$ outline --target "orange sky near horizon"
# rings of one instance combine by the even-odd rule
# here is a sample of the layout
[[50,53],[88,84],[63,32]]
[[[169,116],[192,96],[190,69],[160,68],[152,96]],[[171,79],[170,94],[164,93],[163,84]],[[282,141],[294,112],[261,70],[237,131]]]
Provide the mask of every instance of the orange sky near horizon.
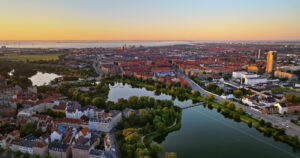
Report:
[[[269,10],[274,10],[273,14],[263,10],[252,12],[258,7],[262,7],[251,3],[248,7],[235,10],[229,5],[223,7],[222,4],[204,4],[217,7],[209,10],[193,8],[193,5],[180,6],[180,4],[174,4],[165,8],[157,8],[154,12],[151,8],[152,3],[146,4],[133,4],[140,8],[133,6],[126,8],[106,2],[100,3],[96,1],[90,4],[81,4],[83,1],[78,1],[71,7],[56,7],[57,3],[46,2],[38,2],[25,3],[17,7],[15,3],[6,1],[1,3],[0,10],[0,40],[300,40],[300,12],[294,4],[278,4]],[[117,12],[105,8],[111,5]],[[176,8],[182,8],[181,12],[177,11]],[[235,5],[245,6],[242,3]],[[293,3],[300,4],[299,2],[292,1]],[[69,1],[63,1],[64,4]]]

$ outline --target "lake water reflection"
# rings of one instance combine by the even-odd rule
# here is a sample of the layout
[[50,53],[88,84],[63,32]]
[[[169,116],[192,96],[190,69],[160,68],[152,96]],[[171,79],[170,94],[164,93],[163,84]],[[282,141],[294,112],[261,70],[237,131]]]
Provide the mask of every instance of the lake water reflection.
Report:
[[37,72],[35,75],[29,78],[32,81],[33,85],[39,86],[44,85],[50,84],[49,83],[56,78],[61,77],[61,76],[54,73],[47,73]]
[[[183,110],[181,123],[182,125],[180,130],[171,133],[160,143],[165,150],[161,153],[168,152],[175,152],[179,158],[248,158],[289,158],[300,157],[299,151],[294,151],[293,148],[286,144],[274,140],[273,138],[264,136],[254,128],[250,128],[245,124],[236,122],[230,119],[225,118],[215,110],[210,110],[201,106],[199,106]],[[127,98],[134,95],[137,96],[149,96],[158,99],[171,99],[171,96],[163,94],[156,96],[153,91],[149,91],[144,88],[132,88],[130,85],[117,83],[113,86],[110,86],[110,90],[108,100],[115,101],[119,98]],[[182,105],[188,105],[192,103],[192,101],[186,101],[182,102],[175,100],[175,104]]]

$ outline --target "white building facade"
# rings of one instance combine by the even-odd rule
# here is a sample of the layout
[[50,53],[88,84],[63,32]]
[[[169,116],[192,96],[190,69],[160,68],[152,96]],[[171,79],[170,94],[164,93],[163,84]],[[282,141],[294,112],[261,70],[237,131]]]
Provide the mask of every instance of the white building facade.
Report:
[[100,118],[94,118],[89,120],[89,129],[92,131],[96,131],[109,132],[120,122],[122,115],[122,113],[120,112],[115,112],[109,116]]
[[243,71],[240,71],[236,72],[232,72],[232,77],[235,78],[241,78],[242,73],[243,74],[247,74],[247,72]]

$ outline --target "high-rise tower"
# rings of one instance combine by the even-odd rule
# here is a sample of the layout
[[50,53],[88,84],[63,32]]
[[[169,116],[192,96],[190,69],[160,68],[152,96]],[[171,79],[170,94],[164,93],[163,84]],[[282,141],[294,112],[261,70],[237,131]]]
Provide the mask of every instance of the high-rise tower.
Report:
[[269,51],[267,55],[267,59],[266,72],[269,73],[274,73],[274,72],[276,68],[276,64],[277,56],[276,52],[270,51]]

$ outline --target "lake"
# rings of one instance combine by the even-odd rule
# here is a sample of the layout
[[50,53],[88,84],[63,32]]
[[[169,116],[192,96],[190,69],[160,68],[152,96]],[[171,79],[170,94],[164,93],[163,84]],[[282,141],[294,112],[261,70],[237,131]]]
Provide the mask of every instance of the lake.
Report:
[[[300,150],[294,151],[292,147],[281,142],[276,141],[271,137],[266,137],[255,129],[247,127],[247,124],[241,122],[239,123],[230,119],[224,118],[222,114],[218,113],[215,109],[211,110],[202,106],[199,106],[183,110],[181,123],[182,125],[180,130],[169,133],[167,137],[163,140],[161,144],[164,150],[162,154],[166,152],[175,152],[179,158],[248,158],[289,158],[300,157]],[[163,94],[156,96],[153,91],[149,91],[144,88],[132,88],[130,85],[117,83],[113,86],[110,86],[110,91],[108,96],[108,100],[115,101],[119,98],[127,98],[134,95],[137,96],[146,96],[153,97],[157,99],[171,99],[171,96]],[[181,102],[175,99],[174,103],[180,105],[188,105],[192,103],[192,101],[187,101]]]
[[32,82],[34,86],[38,86],[47,85],[53,80],[56,78],[61,77],[61,76],[54,73],[47,73],[37,72],[36,74],[29,78]]

